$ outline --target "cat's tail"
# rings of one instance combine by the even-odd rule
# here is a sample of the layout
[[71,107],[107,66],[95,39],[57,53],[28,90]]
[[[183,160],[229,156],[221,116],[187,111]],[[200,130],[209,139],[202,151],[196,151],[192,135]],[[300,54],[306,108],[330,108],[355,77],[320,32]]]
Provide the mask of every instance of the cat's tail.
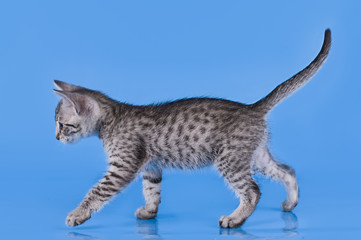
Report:
[[289,96],[297,90],[304,86],[317,72],[321,67],[325,61],[329,53],[331,45],[331,32],[329,28],[325,32],[323,45],[319,53],[315,59],[305,68],[295,75],[286,81],[277,86],[274,90],[265,97],[250,106],[258,110],[266,114],[274,107],[284,99]]

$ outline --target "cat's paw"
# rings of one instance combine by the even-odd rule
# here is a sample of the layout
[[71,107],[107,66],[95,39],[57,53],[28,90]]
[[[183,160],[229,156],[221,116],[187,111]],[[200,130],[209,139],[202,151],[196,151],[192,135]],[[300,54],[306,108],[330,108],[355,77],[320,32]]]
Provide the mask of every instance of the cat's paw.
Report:
[[70,227],[73,227],[79,225],[83,223],[91,217],[91,213],[89,210],[82,208],[78,208],[69,213],[66,219],[66,225]]
[[286,212],[290,212],[291,211],[295,208],[298,203],[297,201],[292,202],[290,201],[285,200],[282,204],[282,211]]
[[227,216],[222,216],[219,221],[219,223],[220,227],[225,228],[236,228],[240,226],[244,223],[245,219],[240,219],[234,218]]
[[136,217],[140,219],[152,219],[156,217],[157,215],[157,210],[152,209],[148,209],[144,207],[140,207],[140,209],[139,207],[135,213]]

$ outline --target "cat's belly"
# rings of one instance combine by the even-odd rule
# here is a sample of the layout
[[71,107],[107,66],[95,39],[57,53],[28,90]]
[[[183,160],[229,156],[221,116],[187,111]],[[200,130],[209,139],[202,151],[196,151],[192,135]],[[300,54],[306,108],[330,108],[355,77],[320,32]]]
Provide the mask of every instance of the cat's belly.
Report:
[[175,156],[171,154],[166,154],[162,156],[157,156],[153,158],[153,162],[155,162],[155,163],[163,168],[169,168],[190,169],[195,169],[204,167],[212,165],[214,161],[212,158],[203,154],[185,154],[185,155],[181,157],[179,156]]

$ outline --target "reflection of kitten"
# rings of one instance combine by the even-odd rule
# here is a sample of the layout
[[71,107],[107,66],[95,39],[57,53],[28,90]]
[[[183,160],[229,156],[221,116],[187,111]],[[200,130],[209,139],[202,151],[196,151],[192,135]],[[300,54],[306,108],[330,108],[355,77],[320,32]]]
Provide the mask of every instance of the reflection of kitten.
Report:
[[320,52],[313,62],[303,70],[277,87],[267,96],[254,104],[246,105],[222,99],[200,98],[184,99],[157,105],[135,106],[121,103],[111,99],[99,92],[58,81],[54,82],[58,89],[53,91],[62,98],[56,110],[56,138],[65,143],[70,143],[91,135],[97,135],[102,141],[108,156],[109,168],[103,179],[91,189],[77,208],[68,215],[66,225],[77,226],[90,218],[93,211],[98,211],[108,201],[125,187],[141,172],[143,177],[143,192],[146,204],[136,211],[136,216],[144,220],[156,217],[160,200],[160,188],[163,167],[173,167],[185,169],[214,165],[242,201],[236,210],[231,215],[221,217],[219,223],[221,227],[232,228],[240,226],[254,210],[261,194],[251,175],[254,170],[283,183],[287,191],[287,198],[282,205],[283,211],[291,211],[298,203],[298,187],[294,171],[287,165],[277,162],[271,155],[267,147],[268,136],[265,118],[268,112],[282,100],[307,83],[323,64],[330,50],[331,40],[330,30],[326,30],[324,42]]

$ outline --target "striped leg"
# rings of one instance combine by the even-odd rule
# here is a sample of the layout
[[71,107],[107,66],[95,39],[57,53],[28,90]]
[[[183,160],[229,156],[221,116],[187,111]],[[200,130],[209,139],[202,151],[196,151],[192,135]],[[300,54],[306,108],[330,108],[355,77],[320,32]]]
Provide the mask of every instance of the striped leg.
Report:
[[100,210],[102,206],[110,200],[114,196],[127,186],[136,176],[141,166],[141,161],[137,161],[130,157],[128,158],[124,158],[124,160],[116,159],[117,161],[110,160],[110,165],[108,171],[102,179],[90,190],[81,203],[78,207],[69,214],[66,220],[66,224],[69,226],[76,226],[83,223],[91,217],[92,212]]
[[282,211],[291,211],[297,205],[298,201],[298,196],[299,194],[297,181],[295,173],[293,169],[287,165],[282,163],[277,162],[271,155],[267,147],[263,146],[257,150],[252,163],[252,167],[255,171],[259,172],[264,175],[278,181],[282,182],[287,192],[287,198],[282,204]]
[[240,153],[236,152],[234,153],[229,153],[224,156],[220,158],[219,162],[216,163],[216,166],[239,198],[240,198],[240,204],[234,212],[228,216],[222,216],[219,221],[219,225],[223,228],[235,228],[241,226],[247,218],[251,215],[255,208],[257,204],[260,197],[260,191],[257,184],[256,184],[251,176],[249,159],[251,154],[247,153]]
[[135,214],[137,218],[142,219],[151,219],[156,217],[158,210],[158,206],[161,201],[161,195],[160,197],[161,190],[162,172],[161,168],[155,166],[150,163],[142,172],[143,182],[143,193],[145,200],[145,206],[141,207],[137,210]]

